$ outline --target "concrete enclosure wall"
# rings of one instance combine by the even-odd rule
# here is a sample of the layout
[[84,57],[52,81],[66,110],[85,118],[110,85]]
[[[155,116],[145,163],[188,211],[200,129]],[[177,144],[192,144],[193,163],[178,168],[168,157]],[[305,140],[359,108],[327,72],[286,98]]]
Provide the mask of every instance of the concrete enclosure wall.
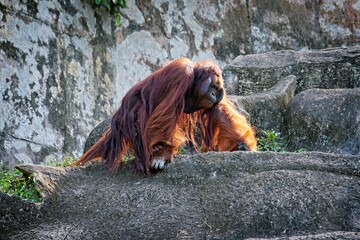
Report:
[[54,158],[61,158],[64,153],[79,157],[82,150],[85,139],[91,129],[100,121],[104,119],[115,109],[128,89],[168,60],[183,56],[196,60],[213,58],[223,67],[239,54],[259,53],[282,49],[309,49],[358,44],[360,37],[360,0],[329,0],[323,1],[301,0],[244,0],[154,1],[128,0],[128,8],[122,11],[122,26],[117,28],[112,18],[105,12],[95,13],[90,0],[56,1],[34,0],[25,1],[4,0],[0,4],[0,161],[9,166],[19,162],[30,163],[39,163]]

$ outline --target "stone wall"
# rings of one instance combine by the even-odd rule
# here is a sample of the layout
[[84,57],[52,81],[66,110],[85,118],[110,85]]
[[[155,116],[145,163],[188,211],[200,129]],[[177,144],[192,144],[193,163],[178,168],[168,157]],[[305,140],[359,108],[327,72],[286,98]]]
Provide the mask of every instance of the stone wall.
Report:
[[26,1],[4,0],[0,5],[0,161],[12,165],[18,162],[39,163],[52,158],[59,158],[64,154],[77,156],[81,153],[86,136],[95,125],[111,113],[118,105],[121,99],[129,88],[168,60],[183,56],[196,60],[211,58],[217,60],[222,67],[240,54],[259,53],[283,49],[319,48],[358,44],[360,36],[360,0],[330,0],[322,1],[300,0],[276,0],[264,1],[258,0],[204,1],[152,1],[128,0],[128,8],[122,11],[122,26],[116,29],[113,19],[104,12],[100,12],[101,17],[94,12],[89,0],[59,1],[32,0]]
[[77,150],[82,148],[84,136],[99,117],[107,115],[112,107],[114,94],[112,90],[115,82],[115,69],[111,61],[111,53],[110,48],[114,46],[115,42],[112,36],[111,22],[101,22],[94,17],[92,6],[75,0],[72,4],[61,1],[24,1],[5,1],[0,7],[1,11],[0,44],[1,57],[0,84],[1,93],[0,148],[1,160],[6,163],[27,162],[39,163],[48,158],[59,158],[64,153],[75,154]]
[[223,69],[223,77],[228,91],[238,106],[246,110],[250,114],[252,122],[260,134],[264,130],[273,130],[280,133],[288,151],[304,150],[348,154],[360,154],[360,46],[347,47],[302,51],[285,50],[259,54],[250,54],[236,58]]

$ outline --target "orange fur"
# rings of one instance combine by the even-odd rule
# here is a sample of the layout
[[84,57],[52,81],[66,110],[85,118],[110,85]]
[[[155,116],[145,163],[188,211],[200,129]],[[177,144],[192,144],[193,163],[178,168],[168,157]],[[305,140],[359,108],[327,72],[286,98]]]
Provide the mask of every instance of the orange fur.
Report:
[[218,151],[232,151],[236,150],[237,144],[241,142],[245,143],[251,151],[257,151],[257,141],[255,135],[255,130],[249,123],[245,116],[239,113],[236,109],[233,103],[225,97],[219,104],[216,118],[213,123],[214,139],[215,143],[214,144]]
[[[112,175],[118,168],[122,157],[131,148],[135,156],[135,163],[134,168],[135,172],[141,172],[146,176],[150,175],[152,160],[159,156],[169,161],[177,151],[180,145],[191,142],[196,146],[194,134],[196,126],[200,126],[204,146],[207,150],[234,151],[239,142],[245,143],[250,150],[256,150],[256,141],[253,130],[245,117],[238,113],[227,98],[223,89],[223,82],[220,68],[214,63],[210,61],[204,61],[195,63],[186,58],[182,58],[172,61],[132,87],[124,97],[118,110],[113,114],[109,130],[82,156],[72,165],[81,165],[94,159],[101,158],[105,166]],[[216,101],[206,109],[184,112],[186,104],[192,108],[200,98],[206,102],[205,96],[200,96],[200,88],[203,91],[209,78],[213,84],[219,87],[216,93]]]

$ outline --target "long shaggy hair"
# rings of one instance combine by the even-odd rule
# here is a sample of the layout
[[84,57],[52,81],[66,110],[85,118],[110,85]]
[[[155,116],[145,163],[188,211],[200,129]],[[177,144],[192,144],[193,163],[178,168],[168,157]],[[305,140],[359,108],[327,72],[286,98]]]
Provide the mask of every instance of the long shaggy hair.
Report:
[[184,113],[185,103],[186,99],[193,97],[195,91],[210,77],[219,78],[222,87],[221,69],[214,63],[207,61],[195,63],[186,58],[180,58],[169,63],[144,79],[131,88],[122,100],[120,108],[113,114],[110,127],[104,135],[82,156],[73,165],[80,165],[97,158],[101,158],[109,173],[113,174],[118,168],[122,157],[128,150],[132,149],[135,156],[134,172],[141,172],[146,176],[150,175],[151,163],[154,154],[153,147],[160,143],[170,147],[170,154],[175,153],[180,145],[188,141],[196,145],[194,138],[194,131],[196,124],[200,124],[201,134],[205,148],[211,150],[215,149],[214,137],[216,126],[213,124],[215,116],[219,110],[216,109],[220,99],[209,109],[199,111],[189,114]]

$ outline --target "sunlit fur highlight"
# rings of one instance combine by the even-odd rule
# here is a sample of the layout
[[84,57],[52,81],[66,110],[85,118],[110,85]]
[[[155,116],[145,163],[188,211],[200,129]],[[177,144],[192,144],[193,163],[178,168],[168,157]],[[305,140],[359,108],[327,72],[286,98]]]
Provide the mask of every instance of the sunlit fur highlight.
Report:
[[215,116],[212,122],[213,127],[213,132],[212,133],[214,145],[217,151],[232,151],[237,150],[238,143],[242,142],[246,144],[248,148],[252,151],[257,151],[257,141],[255,137],[255,130],[248,122],[247,118],[243,115],[239,114],[234,105],[225,95],[224,98],[219,104],[215,110]]
[[[256,150],[256,141],[253,132],[245,117],[239,114],[227,99],[217,101],[210,109],[202,110],[189,114],[184,113],[185,102],[201,85],[208,77],[212,77],[222,89],[223,85],[220,68],[212,61],[193,62],[186,58],[181,58],[172,61],[132,87],[124,97],[118,110],[113,114],[109,130],[82,156],[72,165],[81,165],[94,159],[101,159],[111,175],[115,173],[118,168],[123,155],[131,149],[135,156],[134,172],[141,172],[146,176],[150,175],[152,159],[159,154],[169,161],[177,151],[180,145],[190,142],[196,147],[194,134],[196,126],[200,126],[204,149],[209,150],[233,151],[237,141],[241,141],[249,145],[250,150]],[[152,150],[158,145],[164,146],[161,154]]]

